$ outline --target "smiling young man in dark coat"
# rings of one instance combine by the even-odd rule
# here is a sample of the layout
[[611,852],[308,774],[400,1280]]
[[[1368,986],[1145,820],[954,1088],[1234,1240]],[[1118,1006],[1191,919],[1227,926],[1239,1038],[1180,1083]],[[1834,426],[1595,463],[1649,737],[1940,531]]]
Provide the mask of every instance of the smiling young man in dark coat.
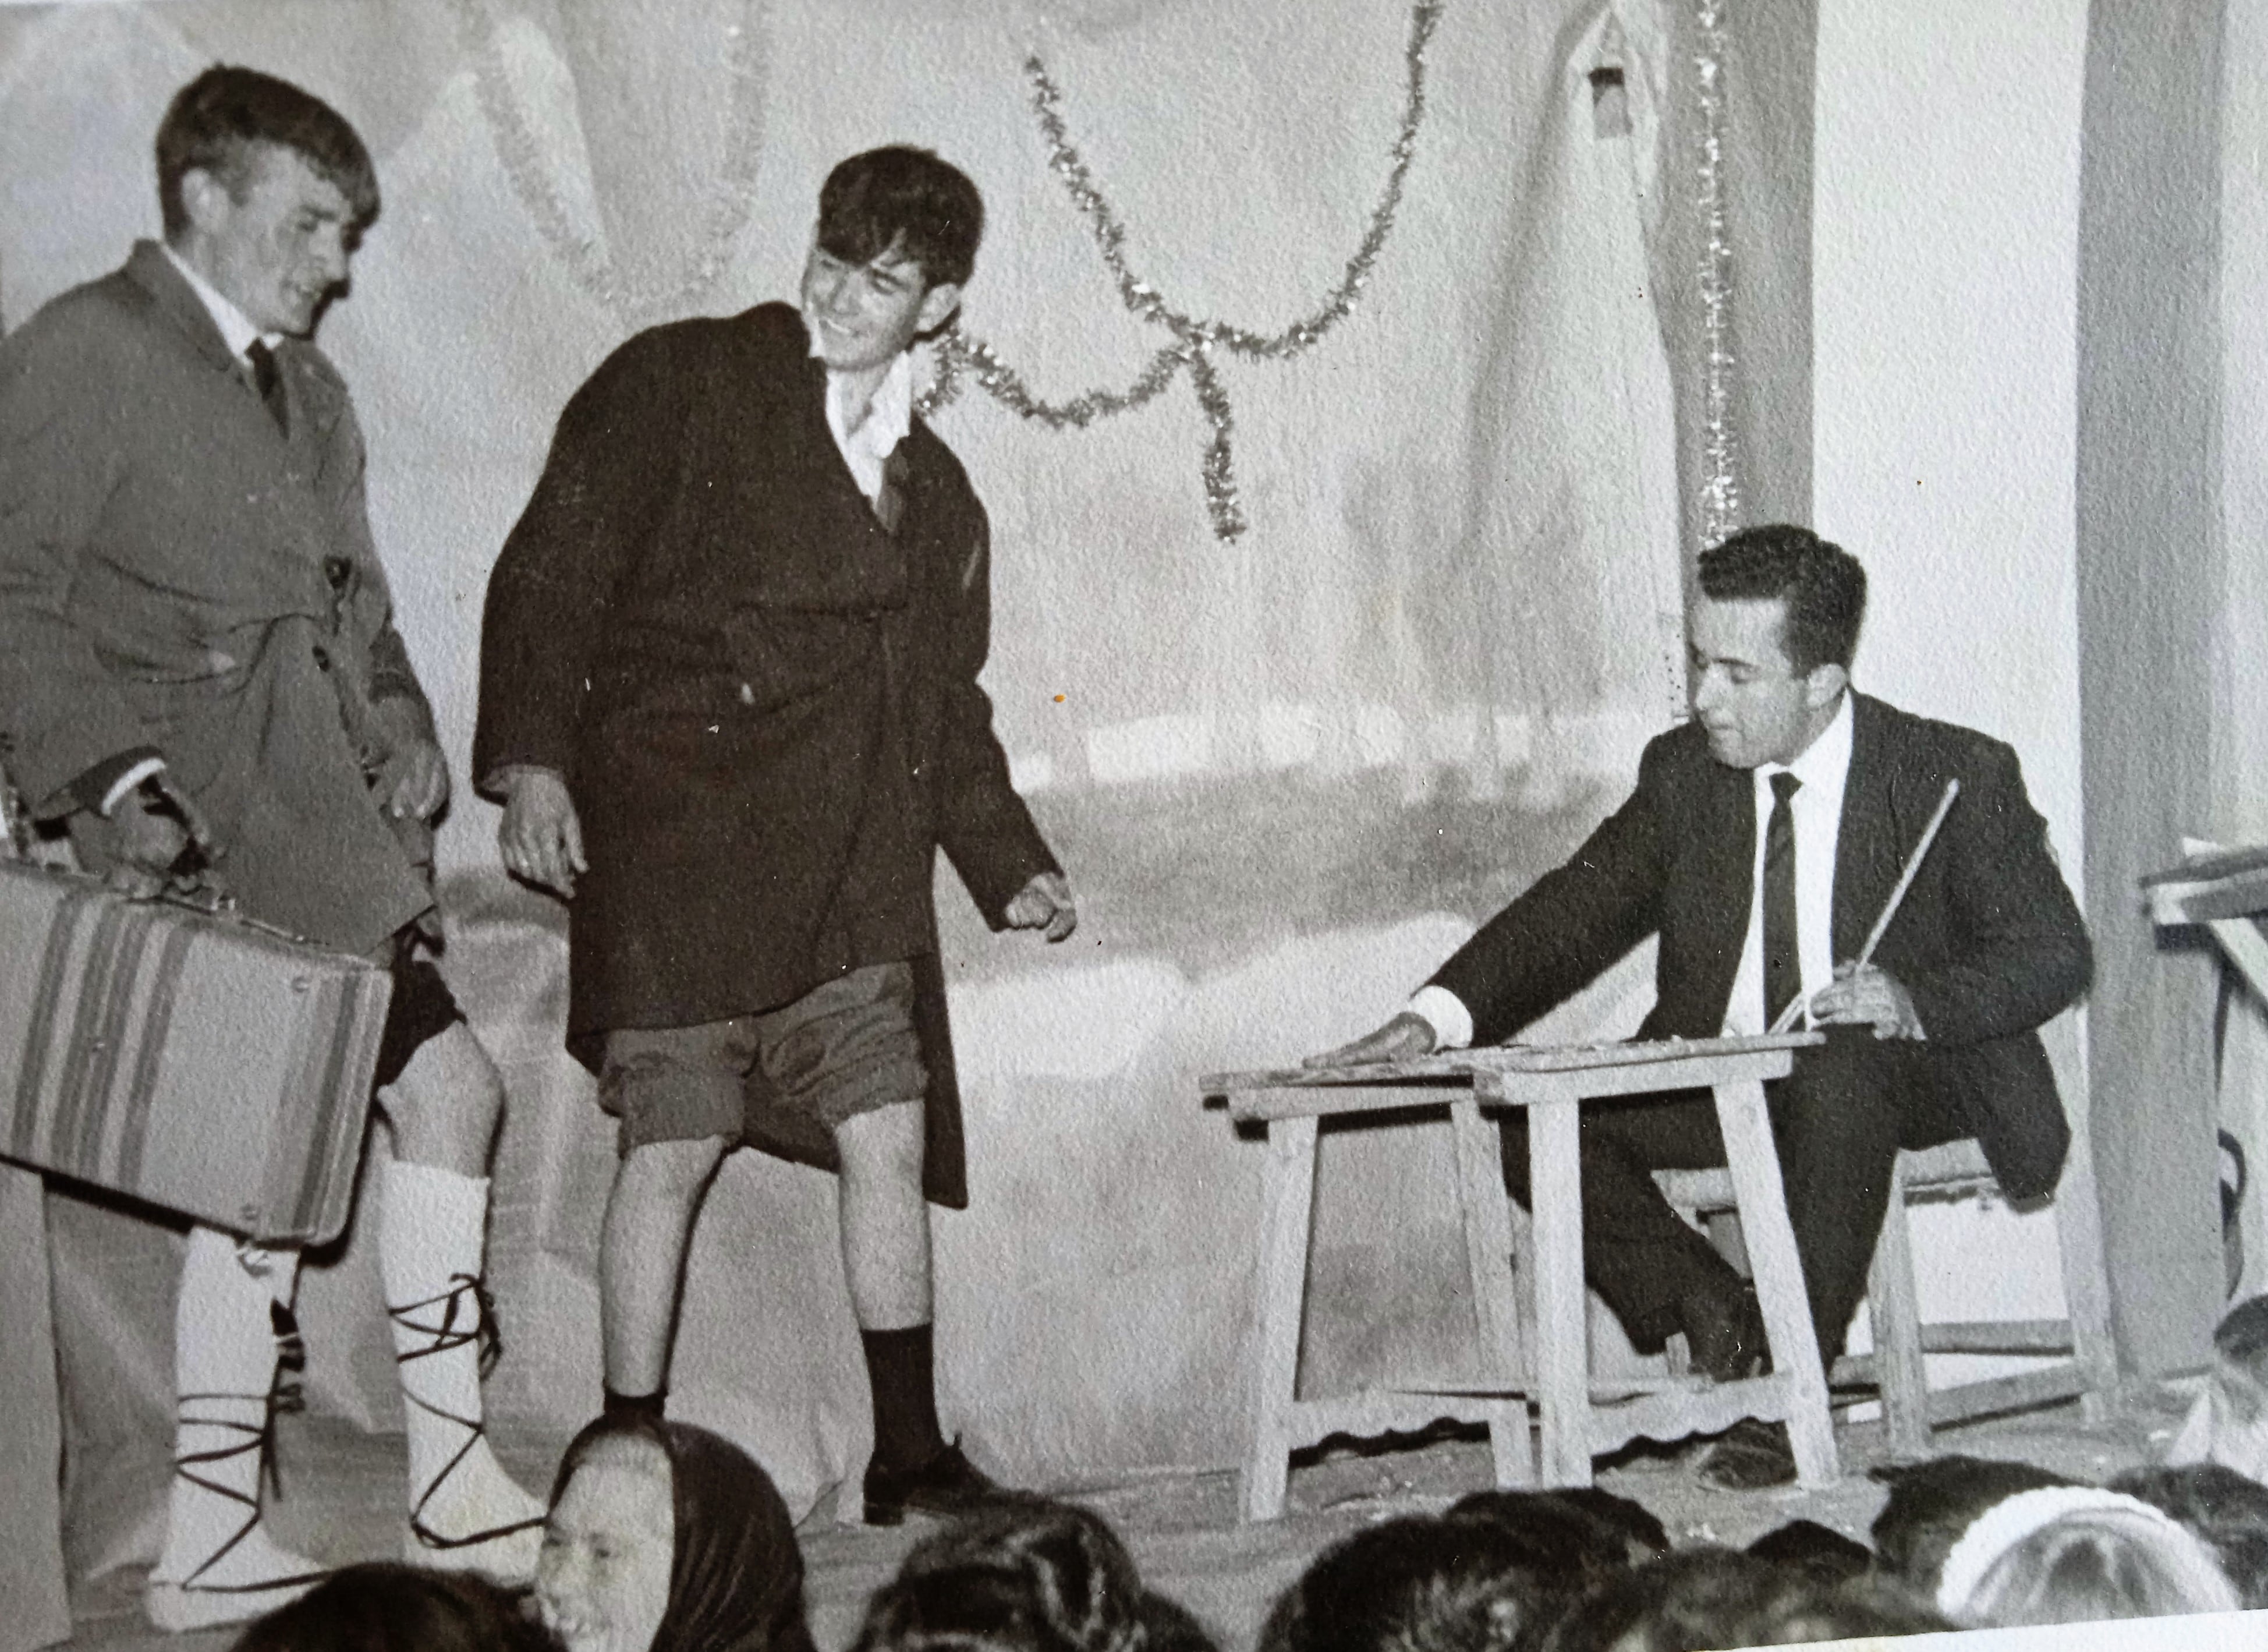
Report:
[[797,310],[783,304],[649,329],[617,350],[569,403],[537,490],[503,550],[487,595],[475,773],[505,804],[499,844],[511,870],[571,897],[571,1044],[600,1071],[601,1102],[621,1119],[621,1160],[601,1236],[601,1308],[608,1409],[659,1411],[689,1228],[721,1154],[741,1140],[839,1170],[843,1257],[873,1388],[876,1447],[864,1486],[869,1522],[963,1508],[994,1489],[941,1434],[933,1402],[929,1199],[956,1206],[967,1199],[932,893],[935,852],[943,849],[990,923],[1066,937],[1077,921],[1067,881],[1013,789],[977,676],[990,646],[988,519],[954,454],[911,414],[909,346],[954,315],[982,233],[982,201],[969,180],[928,151],[890,146],[843,161],[826,181]]
[[[1858,560],[1804,528],[1783,525],[1749,528],[1701,555],[1689,624],[1692,719],[1648,744],[1632,794],[1568,859],[1491,919],[1384,1028],[1310,1065],[1392,1059],[1511,1037],[1650,935],[1658,936],[1657,1000],[1638,1036],[1697,1038],[1763,1032],[1797,995],[1827,1042],[1797,1052],[1790,1076],[1766,1087],[1775,1139],[1822,1356],[1831,1366],[1863,1292],[1898,1149],[1975,1136],[2008,1197],[2037,1198],[2056,1187],[2069,1134],[2037,1029],[2084,992],[2092,968],[2089,940],[2009,748],[1975,731],[1918,717],[1853,690],[1849,682],[1867,588]],[[1723,1164],[1724,1148],[1705,1091],[1586,1107],[1580,1139],[1586,1273],[1642,1350],[1686,1333],[1697,1367],[1719,1379],[1749,1375],[1764,1347],[1753,1297],[1726,1262],[1661,1199],[1652,1170]],[[1795,1473],[1783,1427],[1747,1422],[1713,1449],[1703,1478],[1732,1487],[1779,1483]],[[1869,963],[1854,961],[1951,778],[1960,795]],[[1523,1120],[1505,1123],[1506,1181],[1525,1199],[1528,1169]]]

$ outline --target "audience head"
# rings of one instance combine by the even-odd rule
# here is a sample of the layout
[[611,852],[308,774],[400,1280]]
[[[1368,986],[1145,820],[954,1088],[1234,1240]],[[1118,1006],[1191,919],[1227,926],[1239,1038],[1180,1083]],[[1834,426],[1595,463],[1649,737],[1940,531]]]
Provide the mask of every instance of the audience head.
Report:
[[1937,1592],[1938,1606],[1947,1616],[1970,1626],[2007,1626],[2239,1610],[2237,1593],[2203,1543],[2169,1516],[2134,1497],[2094,1487],[2062,1486],[2021,1493],[1988,1508],[1962,1535],[1946,1559]]
[[1276,1603],[1260,1635],[1259,1652],[1509,1652],[1535,1646],[1583,1581],[1580,1573],[1553,1570],[1560,1558],[1597,1553],[1595,1531],[1582,1540],[1592,1547],[1570,1546],[1567,1529],[1541,1520],[1527,1530],[1492,1513],[1485,1516],[1411,1516],[1389,1520],[1331,1545]]
[[1640,1504],[1594,1487],[1537,1491],[1492,1490],[1469,1494],[1451,1507],[1444,1518],[1453,1521],[1476,1520],[1490,1523],[1528,1550],[1536,1572],[1548,1578],[1569,1580],[1577,1589],[1597,1579],[1667,1552],[1670,1545],[1661,1523]]
[[2213,1552],[2247,1609],[2268,1608],[2268,1488],[2221,1464],[2209,1463],[2184,1466],[2139,1469],[2113,1479],[2110,1489],[2128,1493],[2164,1511],[2200,1538]]
[[625,1418],[594,1421],[568,1447],[555,1483],[535,1589],[542,1619],[571,1652],[809,1652],[811,1643],[802,1606],[802,1565],[788,1512],[768,1477],[740,1448],[701,1428],[657,1419]]
[[1874,1568],[1874,1556],[1867,1546],[1816,1522],[1801,1518],[1783,1524],[1749,1545],[1745,1552],[1751,1556],[1802,1570],[1821,1582],[1834,1586],[1867,1575]]
[[334,1574],[305,1595],[248,1625],[234,1644],[234,1652],[554,1652],[556,1644],[528,1612],[522,1595],[475,1574],[429,1571],[391,1561],[352,1566]]
[[1951,1625],[1901,1592],[1875,1579],[1858,1579],[1836,1587],[1824,1583],[1802,1568],[1715,1546],[1701,1546],[1665,1556],[1600,1586],[1561,1619],[1545,1643],[1546,1652],[1705,1652],[1712,1648],[1794,1644],[1866,1636],[1898,1635],[1946,1629]]
[[1881,1569],[1933,1596],[1947,1552],[1977,1517],[1998,1502],[2021,1492],[2073,1484],[2066,1477],[2026,1464],[1950,1454],[1918,1464],[1876,1468],[1873,1477],[1889,1485],[1889,1497],[1870,1529],[1878,1564]]
[[1186,1611],[1144,1589],[1130,1553],[1105,1521],[1086,1510],[1038,1497],[1009,1495],[916,1545],[894,1580],[873,1597],[855,1645],[858,1652],[1212,1652],[1210,1639]]
[[375,169],[354,126],[323,100],[284,80],[247,68],[216,64],[178,90],[161,120],[154,144],[162,223],[167,240],[177,241],[190,225],[183,181],[193,170],[208,173],[239,196],[248,183],[258,149],[264,144],[291,151],[348,200],[353,227],[364,227],[379,215],[379,195]]

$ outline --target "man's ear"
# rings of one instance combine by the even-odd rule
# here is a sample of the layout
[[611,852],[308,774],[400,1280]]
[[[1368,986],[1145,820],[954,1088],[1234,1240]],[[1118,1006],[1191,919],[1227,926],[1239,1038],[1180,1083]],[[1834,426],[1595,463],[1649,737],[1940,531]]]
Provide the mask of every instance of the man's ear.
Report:
[[1840,664],[1826,663],[1814,667],[1806,676],[1806,701],[1815,710],[1830,704],[1849,684],[1848,669]]
[[180,198],[191,225],[201,233],[211,234],[217,231],[228,209],[234,204],[234,197],[225,180],[213,171],[203,167],[191,167],[182,174],[180,183]]
[[961,302],[962,288],[957,282],[932,285],[925,292],[917,317],[917,335],[925,337],[943,327],[957,312]]

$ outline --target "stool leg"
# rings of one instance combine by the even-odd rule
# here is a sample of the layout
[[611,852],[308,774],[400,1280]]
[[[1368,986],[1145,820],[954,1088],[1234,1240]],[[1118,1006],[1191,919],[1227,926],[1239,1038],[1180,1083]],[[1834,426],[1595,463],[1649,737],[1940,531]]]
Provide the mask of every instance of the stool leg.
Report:
[[1542,1484],[1553,1486],[1580,1486],[1592,1484],[1587,1313],[1583,1263],[1578,1103],[1571,1099],[1535,1101],[1528,1105],[1536,1324],[1533,1352],[1537,1370],[1542,1442]]
[[1800,1483],[1809,1486],[1831,1483],[1839,1476],[1826,1386],[1800,1258],[1785,1201],[1785,1192],[1762,1082],[1751,1080],[1714,1086],[1715,1103],[1776,1372],[1787,1398],[1787,1426]]
[[[1512,1235],[1497,1131],[1482,1117],[1476,1099],[1452,1102],[1450,1111],[1469,1274],[1475,1304],[1478,1343],[1484,1380],[1517,1393],[1528,1388],[1510,1263]],[[1489,1427],[1496,1481],[1500,1488],[1534,1484],[1535,1472],[1526,1402],[1514,1398],[1496,1408]]]
[[1918,1459],[1929,1454],[1926,1368],[1923,1354],[1920,1316],[1905,1201],[1906,1180],[1902,1159],[1894,1167],[1888,1209],[1869,1273],[1869,1306],[1879,1390],[1890,1450],[1899,1459]]
[[1312,1116],[1272,1121],[1269,1125],[1263,1170],[1263,1243],[1255,1286],[1256,1344],[1252,1395],[1253,1437],[1241,1479],[1241,1512],[1246,1520],[1274,1518],[1283,1511],[1287,1485],[1292,1419],[1296,1399],[1300,1335],[1306,1281],[1316,1156],[1317,1119]]

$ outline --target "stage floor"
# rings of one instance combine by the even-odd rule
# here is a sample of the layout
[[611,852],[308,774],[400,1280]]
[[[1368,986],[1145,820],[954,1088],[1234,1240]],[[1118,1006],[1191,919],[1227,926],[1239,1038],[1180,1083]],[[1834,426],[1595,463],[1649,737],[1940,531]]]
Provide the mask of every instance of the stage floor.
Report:
[[[1327,1542],[1391,1515],[1432,1511],[1491,1482],[1487,1446],[1479,1439],[1437,1438],[1391,1449],[1334,1454],[1293,1471],[1286,1517],[1255,1526],[1236,1523],[1234,1476],[1227,1471],[1168,1473],[1058,1492],[1103,1514],[1126,1536],[1148,1583],[1191,1608],[1230,1652],[1249,1648],[1273,1598]],[[1649,1508],[1679,1544],[1715,1541],[1741,1545],[1789,1520],[1807,1516],[1863,1540],[1885,1493],[1865,1472],[1883,1457],[1879,1429],[1861,1425],[1838,1431],[1846,1476],[1833,1488],[1732,1494],[1704,1488],[1694,1471],[1697,1451],[1631,1455],[1602,1468],[1599,1484]],[[280,1421],[288,1495],[274,1516],[280,1536],[317,1558],[335,1563],[386,1556],[398,1540],[402,1445],[399,1436],[363,1434],[335,1420],[288,1417]],[[2183,1393],[2169,1388],[2131,1398],[2123,1417],[2091,1427],[2069,1405],[1940,1432],[1941,1450],[2023,1460],[2084,1479],[2102,1479],[2161,1452],[2187,1403]],[[855,1634],[867,1596],[889,1576],[923,1528],[914,1523],[895,1531],[836,1525],[823,1507],[802,1528],[810,1619],[821,1648],[846,1648]],[[229,1632],[170,1637],[153,1633],[140,1616],[138,1570],[91,1581],[75,1597],[76,1648],[98,1652],[225,1652]],[[502,1453],[529,1486],[545,1485],[561,1442],[502,1442]]]

